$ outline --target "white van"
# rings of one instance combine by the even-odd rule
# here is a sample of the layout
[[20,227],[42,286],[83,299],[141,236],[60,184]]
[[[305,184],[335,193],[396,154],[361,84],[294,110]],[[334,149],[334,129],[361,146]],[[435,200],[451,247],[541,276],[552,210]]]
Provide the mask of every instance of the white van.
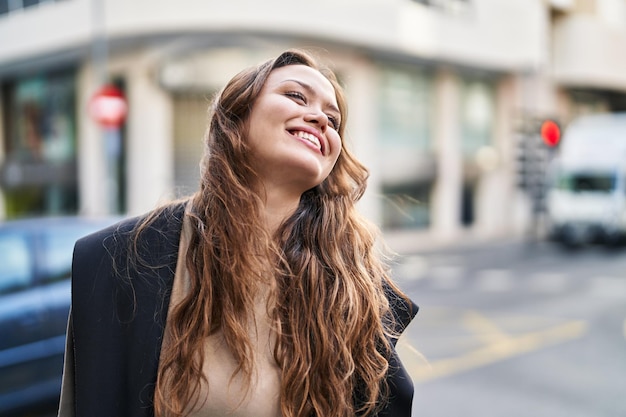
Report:
[[626,236],[626,112],[585,116],[573,121],[566,129],[556,156],[552,162],[548,175],[548,187],[546,197],[549,232],[552,238],[569,245],[578,245],[595,242],[614,243],[622,241]]

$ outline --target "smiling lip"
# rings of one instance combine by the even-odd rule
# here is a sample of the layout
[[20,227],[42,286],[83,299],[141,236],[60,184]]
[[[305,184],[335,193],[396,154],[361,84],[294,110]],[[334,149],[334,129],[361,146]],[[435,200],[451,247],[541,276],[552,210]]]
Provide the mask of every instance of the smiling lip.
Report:
[[326,148],[326,144],[323,139],[319,132],[315,129],[307,127],[297,127],[295,128],[288,129],[288,132],[292,135],[302,139],[306,140],[312,144],[317,145],[312,141],[305,137],[298,136],[297,133],[299,132],[303,132],[316,138],[319,143],[319,149],[323,156],[325,154]]

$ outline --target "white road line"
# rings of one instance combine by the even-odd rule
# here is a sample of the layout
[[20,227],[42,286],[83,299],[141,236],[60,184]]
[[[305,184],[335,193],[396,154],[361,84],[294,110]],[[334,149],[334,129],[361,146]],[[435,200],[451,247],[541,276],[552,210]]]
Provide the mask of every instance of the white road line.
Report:
[[621,277],[603,276],[596,276],[591,279],[590,289],[590,293],[595,296],[611,298],[621,298],[626,300],[626,278]]
[[478,271],[477,276],[477,281],[478,287],[482,290],[490,292],[503,292],[511,289],[513,285],[513,275],[510,269],[488,269],[484,270]]
[[427,259],[424,257],[415,255],[404,257],[395,269],[395,274],[398,279],[404,281],[417,281],[425,277],[429,267]]
[[547,293],[557,293],[563,291],[567,285],[567,277],[565,274],[557,272],[539,272],[531,275],[528,282],[529,288],[533,291]]
[[436,289],[453,289],[459,287],[463,276],[463,268],[459,266],[437,266],[430,269],[430,274],[432,277],[432,287]]

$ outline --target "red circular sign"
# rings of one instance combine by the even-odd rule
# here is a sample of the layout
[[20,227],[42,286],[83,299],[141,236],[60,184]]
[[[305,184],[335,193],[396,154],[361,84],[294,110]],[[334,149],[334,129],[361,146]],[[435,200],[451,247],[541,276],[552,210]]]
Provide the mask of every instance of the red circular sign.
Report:
[[128,107],[126,100],[122,92],[116,87],[112,85],[105,85],[93,95],[89,103],[89,112],[96,122],[102,127],[115,128],[119,128],[126,118]]

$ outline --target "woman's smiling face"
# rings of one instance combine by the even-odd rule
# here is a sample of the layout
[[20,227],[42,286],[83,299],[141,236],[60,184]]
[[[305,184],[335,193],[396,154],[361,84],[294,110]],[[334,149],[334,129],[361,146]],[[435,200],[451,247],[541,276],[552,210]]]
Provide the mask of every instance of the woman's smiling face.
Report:
[[340,154],[342,145],[338,131],[341,121],[341,114],[338,106],[334,88],[330,81],[315,69],[304,65],[289,65],[272,70],[261,92],[254,103],[247,122],[247,139],[254,155],[256,169],[265,187],[286,187],[284,191],[301,193],[320,184],[331,172]]

